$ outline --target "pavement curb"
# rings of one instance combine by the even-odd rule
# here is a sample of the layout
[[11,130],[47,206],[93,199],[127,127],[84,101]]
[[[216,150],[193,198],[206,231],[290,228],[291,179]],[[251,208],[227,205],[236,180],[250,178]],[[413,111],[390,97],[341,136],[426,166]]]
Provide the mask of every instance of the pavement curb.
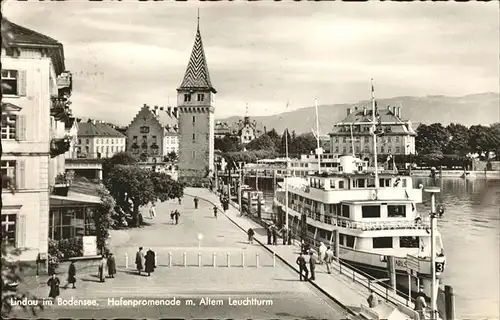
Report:
[[[352,316],[358,316],[358,314],[356,313],[337,299],[322,288],[314,282],[307,279],[307,281],[313,285],[317,289],[337,304]],[[268,251],[273,254],[281,261],[298,274],[300,274],[298,270],[291,264],[283,258],[277,253],[257,239],[254,239],[259,245],[263,247]],[[236,222],[223,211],[225,210],[221,210],[225,217],[229,220],[245,233],[248,231],[244,229]],[[216,206],[220,208],[217,204],[208,199],[207,199],[202,196],[196,196],[199,198]],[[184,195],[195,197],[194,195],[188,194],[187,193]]]

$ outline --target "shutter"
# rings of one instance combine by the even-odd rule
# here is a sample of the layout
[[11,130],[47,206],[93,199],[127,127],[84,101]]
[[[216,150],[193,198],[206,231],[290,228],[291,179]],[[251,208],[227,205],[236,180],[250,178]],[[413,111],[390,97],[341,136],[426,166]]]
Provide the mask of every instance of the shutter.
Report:
[[26,216],[17,214],[16,217],[17,217],[16,222],[16,247],[19,248],[25,248],[26,246]]
[[22,189],[26,188],[25,183],[25,160],[19,160],[17,161],[16,162],[16,189]]
[[26,74],[26,70],[18,70],[18,76],[17,80],[18,88],[18,96],[26,96],[26,87],[27,81]]
[[18,115],[16,118],[16,140],[21,141],[25,141],[26,139],[26,116],[22,115]]

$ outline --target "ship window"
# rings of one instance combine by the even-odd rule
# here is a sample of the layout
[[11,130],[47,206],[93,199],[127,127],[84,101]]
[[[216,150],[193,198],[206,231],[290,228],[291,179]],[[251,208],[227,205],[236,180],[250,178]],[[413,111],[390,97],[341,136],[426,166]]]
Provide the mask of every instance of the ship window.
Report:
[[405,188],[407,187],[407,179],[402,179],[402,187]]
[[393,238],[391,237],[378,237],[372,239],[373,243],[373,247],[374,249],[381,248],[392,248],[393,244]]
[[380,216],[380,206],[376,205],[377,206],[362,206],[362,217],[365,218],[379,218]]
[[342,205],[342,216],[345,217],[349,218],[350,216],[350,207],[347,205]]
[[352,248],[354,248],[355,241],[355,237],[350,235],[346,235],[346,246]]
[[399,237],[399,247],[402,248],[419,248],[420,241],[419,237]]
[[406,206],[404,205],[388,205],[387,207],[387,211],[388,217],[406,217]]
[[335,180],[330,180],[330,188],[335,189]]
[[357,187],[360,188],[364,188],[365,186],[365,179],[357,179]]
[[344,189],[344,181],[339,181],[339,189]]
[[344,237],[345,239],[346,235],[340,233],[339,236],[339,245],[343,245],[345,244]]
[[315,233],[315,229],[316,229],[314,226],[310,225],[309,224],[307,228],[308,232],[309,232],[313,234]]

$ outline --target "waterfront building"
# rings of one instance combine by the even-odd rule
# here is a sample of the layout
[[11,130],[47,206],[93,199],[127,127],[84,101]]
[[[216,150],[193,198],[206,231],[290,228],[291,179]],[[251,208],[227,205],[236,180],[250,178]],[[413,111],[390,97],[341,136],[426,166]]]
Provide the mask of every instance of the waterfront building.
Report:
[[[330,133],[331,145],[331,153],[341,155],[355,155],[366,160],[373,161],[373,138],[370,132],[372,125],[372,108],[362,107],[347,108],[347,116],[341,122],[334,124],[334,130]],[[377,138],[377,151],[379,156],[384,159],[391,155],[398,159],[403,159],[407,156],[415,154],[415,142],[416,132],[410,120],[403,120],[401,111],[401,107],[391,106],[384,108],[378,108],[376,115],[378,126],[384,134]]]
[[251,120],[248,114],[248,104],[246,107],[246,113],[245,117],[237,122],[230,124],[227,122],[217,121],[215,125],[215,138],[223,138],[226,136],[230,136],[238,138],[238,139],[243,146],[247,144],[258,137],[265,132],[265,128],[261,124],[254,120]]
[[89,120],[86,122],[80,122],[78,125],[77,154],[77,158],[97,159],[104,158],[110,158],[116,153],[125,151],[125,143],[126,139],[124,135],[107,124],[94,120]]
[[177,90],[177,102],[179,113],[179,180],[185,182],[190,182],[195,184],[199,184],[208,182],[209,176],[213,171],[214,163],[214,113],[215,109],[214,104],[214,97],[217,92],[211,82],[204,50],[198,21],[195,39],[190,59],[188,63],[184,77],[180,86]]
[[171,152],[178,153],[179,146],[178,139],[178,112],[177,108],[167,107],[167,108],[155,106],[151,107],[145,104],[136,115],[127,128],[127,151],[138,157],[141,162],[154,164],[168,162],[166,158]]

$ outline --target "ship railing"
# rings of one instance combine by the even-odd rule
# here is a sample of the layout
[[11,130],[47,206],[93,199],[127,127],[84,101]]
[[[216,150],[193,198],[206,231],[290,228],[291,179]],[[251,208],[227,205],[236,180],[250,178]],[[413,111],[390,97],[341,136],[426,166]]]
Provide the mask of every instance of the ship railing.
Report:
[[[386,301],[398,305],[403,305],[412,308],[415,299],[406,293],[399,290],[394,290],[389,284],[384,281],[386,279],[378,279],[344,261],[338,262],[334,260],[331,264],[332,271],[335,270],[355,282],[372,291],[377,295]],[[304,236],[302,239],[306,243],[310,245],[313,250],[318,253],[321,242],[327,244],[326,242],[317,240],[310,236]],[[296,228],[292,230],[294,238],[301,239],[300,232],[300,230]]]
[[403,229],[426,229],[430,228],[430,220],[426,218],[418,221],[411,220],[389,221],[365,222],[353,221],[349,219],[346,219],[330,216],[328,220],[324,215],[322,222],[348,229],[354,229],[366,231],[384,230]]

